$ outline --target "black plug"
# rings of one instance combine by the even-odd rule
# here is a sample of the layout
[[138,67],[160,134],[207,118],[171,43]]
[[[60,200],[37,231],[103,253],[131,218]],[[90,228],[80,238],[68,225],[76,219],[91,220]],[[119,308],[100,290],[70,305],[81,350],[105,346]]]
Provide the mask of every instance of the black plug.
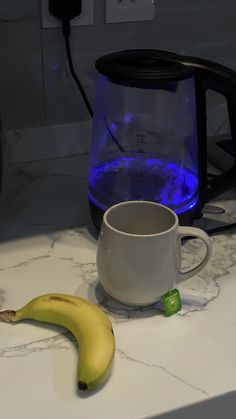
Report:
[[49,0],[49,10],[50,14],[51,14],[57,18],[63,20],[70,20],[77,16],[81,14],[82,5],[81,7],[81,0]]
[[70,33],[70,20],[77,16],[81,14],[82,5],[81,4],[82,0],[49,0],[49,1],[48,5],[50,14],[59,19],[62,21],[63,29],[63,33],[69,35]]

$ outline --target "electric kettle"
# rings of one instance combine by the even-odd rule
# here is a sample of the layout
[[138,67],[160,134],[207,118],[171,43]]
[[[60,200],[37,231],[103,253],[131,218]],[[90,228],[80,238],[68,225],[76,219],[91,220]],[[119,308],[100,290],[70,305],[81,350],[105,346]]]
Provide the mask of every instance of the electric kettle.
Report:
[[174,210],[178,216],[182,225],[191,225],[195,219],[199,218],[203,207],[206,202],[236,185],[236,163],[226,172],[207,182],[207,135],[206,112],[206,92],[209,88],[225,95],[227,102],[232,138],[236,145],[236,73],[226,67],[208,60],[185,56],[161,50],[130,50],[112,53],[104,56],[96,60],[97,78],[95,107],[93,123],[93,134],[89,170],[88,194],[93,222],[99,227],[105,210],[116,203],[129,200],[144,200],[158,202]]

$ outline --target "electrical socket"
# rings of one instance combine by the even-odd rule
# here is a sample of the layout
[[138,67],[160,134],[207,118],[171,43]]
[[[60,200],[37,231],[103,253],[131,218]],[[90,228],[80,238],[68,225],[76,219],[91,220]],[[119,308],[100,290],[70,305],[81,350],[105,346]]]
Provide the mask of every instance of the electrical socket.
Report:
[[155,15],[155,0],[106,0],[106,23],[118,23],[135,21],[139,21],[152,20]]
[[[94,0],[82,0],[82,10],[81,14],[77,17],[71,20],[71,26],[90,25],[94,24]],[[42,16],[42,27],[46,29],[49,28],[61,27],[61,21],[50,14],[48,7],[48,0],[41,0]]]

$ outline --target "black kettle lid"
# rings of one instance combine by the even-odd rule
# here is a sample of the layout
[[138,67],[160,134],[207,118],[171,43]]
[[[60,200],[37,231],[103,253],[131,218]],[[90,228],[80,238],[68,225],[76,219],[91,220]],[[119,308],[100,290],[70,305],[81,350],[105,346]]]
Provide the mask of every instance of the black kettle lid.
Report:
[[130,50],[120,51],[105,55],[98,59],[95,64],[96,69],[103,75],[115,82],[120,84],[137,85],[145,83],[151,84],[162,81],[175,81],[191,77],[194,73],[194,69],[181,63],[178,59],[178,54],[173,53],[160,50],[144,49],[138,49],[134,50]]

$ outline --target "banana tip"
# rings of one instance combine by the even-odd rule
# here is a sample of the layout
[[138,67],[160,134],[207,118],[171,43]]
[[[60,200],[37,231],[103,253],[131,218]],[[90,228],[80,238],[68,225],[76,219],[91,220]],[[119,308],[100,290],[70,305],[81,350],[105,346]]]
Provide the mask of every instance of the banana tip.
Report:
[[88,390],[88,386],[85,382],[81,381],[79,381],[78,384],[78,388],[83,391],[84,391]]

